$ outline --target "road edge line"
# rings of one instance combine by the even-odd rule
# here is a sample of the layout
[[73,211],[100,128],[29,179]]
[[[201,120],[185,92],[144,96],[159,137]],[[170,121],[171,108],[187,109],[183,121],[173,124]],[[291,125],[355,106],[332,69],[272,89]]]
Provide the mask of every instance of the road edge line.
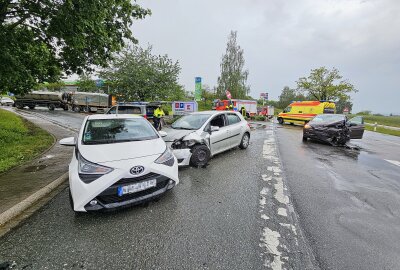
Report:
[[30,207],[54,190],[67,180],[69,176],[67,171],[64,174],[49,184],[34,193],[28,197],[4,212],[0,214],[0,227],[3,226],[14,218],[21,214]]

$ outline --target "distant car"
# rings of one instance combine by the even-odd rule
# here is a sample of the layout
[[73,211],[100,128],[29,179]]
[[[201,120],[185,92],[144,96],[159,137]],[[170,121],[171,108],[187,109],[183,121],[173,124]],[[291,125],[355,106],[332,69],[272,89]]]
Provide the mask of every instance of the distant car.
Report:
[[92,115],[85,118],[77,139],[73,137],[62,139],[59,144],[69,146],[74,146],[75,150],[69,168],[70,202],[74,211],[81,212],[113,209],[141,203],[159,196],[168,190],[172,189],[179,182],[177,161],[159,134],[167,135],[162,132],[158,133],[149,122],[140,116],[122,115]]
[[136,115],[140,115],[147,119],[152,119],[154,114],[154,110],[158,107],[158,104],[143,102],[139,102],[136,104],[129,104],[117,105],[113,106],[108,110],[104,113],[107,114],[125,114]]
[[232,111],[204,111],[202,112],[197,112],[181,117],[168,128],[164,129],[168,134],[164,139],[177,158],[179,166],[183,166],[192,165],[197,167],[206,165],[211,157],[219,153],[238,146],[242,149],[247,149],[250,139],[250,128],[247,122],[240,113]]
[[343,145],[351,139],[362,139],[364,131],[364,122],[363,117],[359,116],[352,118],[349,121],[345,115],[337,114],[321,114],[316,116],[303,127],[303,141],[307,141],[309,138],[312,139],[328,143],[334,145]]
[[14,105],[14,101],[11,98],[7,97],[1,97],[0,102],[1,105],[11,106]]

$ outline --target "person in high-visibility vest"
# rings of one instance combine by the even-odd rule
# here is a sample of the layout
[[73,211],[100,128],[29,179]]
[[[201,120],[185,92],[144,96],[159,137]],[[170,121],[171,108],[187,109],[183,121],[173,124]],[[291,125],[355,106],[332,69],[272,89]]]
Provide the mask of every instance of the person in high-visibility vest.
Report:
[[233,106],[232,103],[229,107],[229,110],[233,110]]
[[165,114],[161,107],[161,105],[157,105],[159,106],[154,110],[153,119],[154,128],[157,130],[159,130],[161,129],[160,124],[161,116],[162,118]]
[[241,113],[243,117],[246,117],[246,110],[244,106],[242,106],[240,110]]
[[227,107],[226,105],[225,110],[228,111],[229,109],[228,105]]

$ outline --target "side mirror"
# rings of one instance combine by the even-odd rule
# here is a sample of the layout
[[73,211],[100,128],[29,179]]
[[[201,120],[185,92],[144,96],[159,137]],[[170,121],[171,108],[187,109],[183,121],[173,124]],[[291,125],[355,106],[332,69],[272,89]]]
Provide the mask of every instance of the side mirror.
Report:
[[219,126],[211,126],[211,132],[218,131],[219,131],[220,127],[219,129]]
[[61,144],[59,145],[70,146],[74,146],[76,145],[76,141],[74,137],[70,137],[62,139],[61,139],[59,143]]
[[160,136],[162,137],[166,137],[167,135],[168,134],[164,131],[159,131]]

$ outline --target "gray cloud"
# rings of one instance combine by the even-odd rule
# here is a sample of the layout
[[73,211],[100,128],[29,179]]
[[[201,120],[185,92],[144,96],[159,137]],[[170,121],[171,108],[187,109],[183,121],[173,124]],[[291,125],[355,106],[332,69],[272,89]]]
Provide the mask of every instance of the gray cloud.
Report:
[[364,1],[356,0],[293,0],[285,1],[277,0],[269,1],[261,0],[241,1],[237,0],[203,1],[184,0],[166,1],[146,0],[138,3],[153,10],[153,15],[145,20],[136,22],[132,28],[141,45],[152,44],[156,53],[167,54],[172,58],[180,61],[182,67],[181,82],[189,90],[194,90],[194,76],[201,76],[206,84],[214,86],[218,78],[220,59],[226,48],[227,36],[231,30],[238,30],[238,41],[245,53],[246,66],[250,72],[249,81],[252,97],[258,97],[260,92],[268,91],[271,97],[277,99],[284,85],[295,86],[295,81],[300,77],[308,75],[311,69],[322,66],[338,68],[343,76],[355,85],[359,91],[353,98],[355,111],[370,109],[375,112],[392,113],[400,113],[400,109],[394,103],[399,98],[400,72],[400,1],[396,0]]

